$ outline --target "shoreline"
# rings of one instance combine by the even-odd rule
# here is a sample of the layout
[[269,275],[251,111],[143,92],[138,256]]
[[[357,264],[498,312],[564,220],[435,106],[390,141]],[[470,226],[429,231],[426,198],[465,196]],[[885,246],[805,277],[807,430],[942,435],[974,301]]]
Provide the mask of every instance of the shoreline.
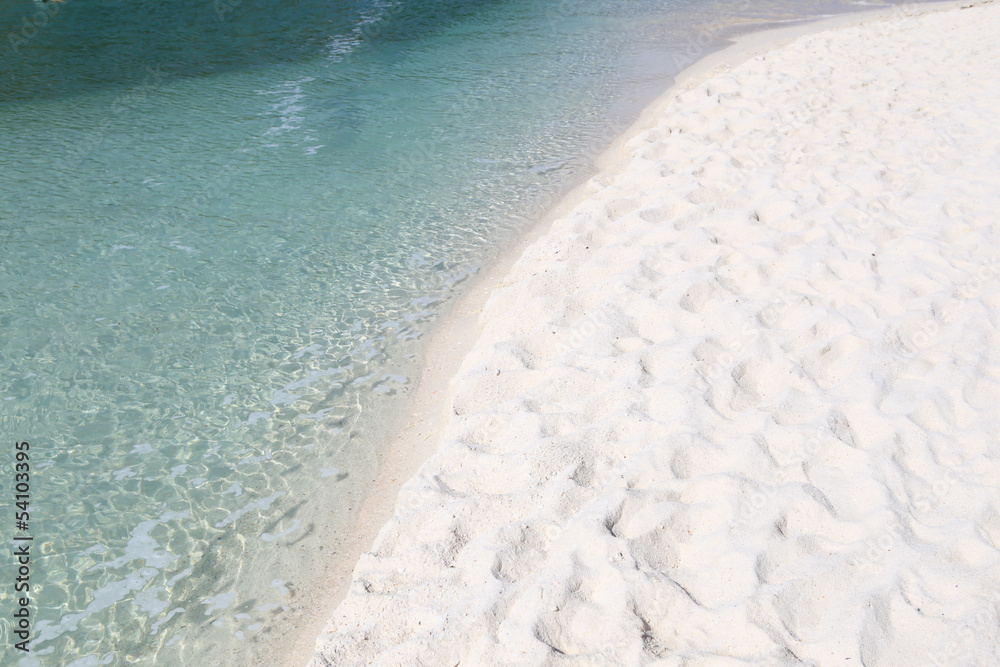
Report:
[[969,3],[946,0],[861,10],[828,18],[806,19],[796,25],[758,29],[752,24],[736,24],[720,28],[720,33],[728,29],[748,30],[730,38],[735,43],[704,55],[677,75],[672,85],[643,109],[634,123],[613,141],[595,158],[593,173],[564,196],[536,222],[530,225],[512,246],[480,273],[454,304],[430,336],[423,357],[423,367],[406,415],[401,415],[389,431],[394,434],[376,481],[363,503],[357,525],[346,540],[350,556],[338,559],[326,609],[316,614],[298,634],[284,665],[301,665],[311,658],[322,640],[322,629],[347,595],[352,582],[354,570],[395,511],[402,486],[412,479],[422,465],[441,448],[440,437],[449,417],[443,412],[453,398],[458,372],[482,332],[480,316],[489,299],[530,247],[550,232],[552,225],[599,190],[597,183],[616,176],[626,169],[630,159],[625,146],[637,136],[653,127],[680,91],[696,86],[722,69],[727,70],[769,51],[781,48],[800,37],[854,24],[953,9]]

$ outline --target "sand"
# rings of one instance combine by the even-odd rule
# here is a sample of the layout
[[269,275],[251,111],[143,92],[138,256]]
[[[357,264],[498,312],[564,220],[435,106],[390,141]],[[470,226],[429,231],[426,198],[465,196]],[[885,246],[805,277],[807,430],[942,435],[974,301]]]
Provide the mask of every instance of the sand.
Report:
[[754,56],[687,79],[656,103],[541,238],[529,247],[494,288],[479,317],[478,337],[448,387],[439,424],[420,436],[436,451],[400,490],[394,513],[356,565],[349,590],[319,640],[312,665],[1000,665],[1000,69],[1000,4],[900,10],[773,44]]

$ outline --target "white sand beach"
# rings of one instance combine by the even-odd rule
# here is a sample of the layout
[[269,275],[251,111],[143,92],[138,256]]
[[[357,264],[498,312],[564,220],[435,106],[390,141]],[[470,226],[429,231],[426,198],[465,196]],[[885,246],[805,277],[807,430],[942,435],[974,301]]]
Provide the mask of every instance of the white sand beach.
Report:
[[[763,46],[750,42],[703,66],[658,100],[605,158],[601,171],[560,208],[555,220],[491,289],[469,349],[441,401],[416,406],[404,463],[383,473],[392,478],[433,452],[399,491],[384,485],[371,502],[394,503],[395,511],[357,562],[350,585],[319,640],[311,665],[1000,665],[1000,4],[976,2],[961,5],[909,7],[806,29]],[[421,386],[445,390],[441,369]]]

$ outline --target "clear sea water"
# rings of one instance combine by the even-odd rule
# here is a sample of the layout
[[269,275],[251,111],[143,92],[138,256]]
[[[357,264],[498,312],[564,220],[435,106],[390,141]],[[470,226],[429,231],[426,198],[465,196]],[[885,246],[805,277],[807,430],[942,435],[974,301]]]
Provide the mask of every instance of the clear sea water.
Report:
[[414,385],[422,342],[467,280],[512,242],[554,199],[589,173],[590,161],[685,64],[722,44],[721,24],[765,24],[856,9],[849,2],[800,0],[181,0],[72,0],[62,4],[1,0],[0,19],[0,412],[3,507],[13,502],[13,441],[31,442],[30,529],[16,533],[12,509],[0,518],[2,540],[32,535],[33,638],[27,656],[12,649],[13,563],[5,557],[0,576],[0,664],[30,666],[276,664],[302,617],[321,595],[324,572],[377,471],[391,422]]

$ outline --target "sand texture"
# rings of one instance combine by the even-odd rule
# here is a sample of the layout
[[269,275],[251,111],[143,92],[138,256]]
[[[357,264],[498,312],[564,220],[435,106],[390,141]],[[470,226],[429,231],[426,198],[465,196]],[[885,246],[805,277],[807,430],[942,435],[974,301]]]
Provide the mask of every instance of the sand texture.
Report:
[[357,566],[349,593],[330,622],[311,665],[1000,665],[1000,21],[1000,5],[986,3],[966,9],[926,9],[810,34],[673,91],[651,123],[626,142],[617,164],[590,180],[590,193],[519,259],[482,310],[480,337],[452,383],[439,450],[401,490],[395,514]]

